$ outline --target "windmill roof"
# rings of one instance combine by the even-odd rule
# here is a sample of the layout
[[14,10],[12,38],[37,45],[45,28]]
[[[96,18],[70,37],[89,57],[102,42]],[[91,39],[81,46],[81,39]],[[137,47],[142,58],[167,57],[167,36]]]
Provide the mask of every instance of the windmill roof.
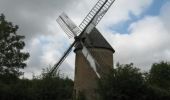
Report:
[[[87,47],[88,48],[103,48],[108,49],[112,51],[114,54],[115,51],[112,47],[108,42],[98,30],[99,29],[94,28],[90,34],[88,35],[87,36],[90,41],[90,44],[87,39],[86,41],[85,39],[85,44]],[[82,48],[81,44],[78,44],[75,49],[75,51],[81,49],[82,49]],[[91,44],[91,46],[88,45]]]

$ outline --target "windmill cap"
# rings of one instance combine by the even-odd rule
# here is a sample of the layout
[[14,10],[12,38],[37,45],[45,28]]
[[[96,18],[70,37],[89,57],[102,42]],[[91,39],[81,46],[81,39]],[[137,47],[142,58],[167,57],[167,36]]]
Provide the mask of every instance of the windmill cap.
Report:
[[[92,47],[88,46],[86,47],[89,48],[102,48],[110,50],[114,53],[115,51],[112,47],[108,42],[102,35],[98,30],[99,29],[94,28],[88,36],[89,39],[91,43]],[[75,52],[80,49],[82,49],[82,45],[80,44],[78,44],[75,49],[74,52]],[[88,45],[87,43],[89,42],[84,43]]]

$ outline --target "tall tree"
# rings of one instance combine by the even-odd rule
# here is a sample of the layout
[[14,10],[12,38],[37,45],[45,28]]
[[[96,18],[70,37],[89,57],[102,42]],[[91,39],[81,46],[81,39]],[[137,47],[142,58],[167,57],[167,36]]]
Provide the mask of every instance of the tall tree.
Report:
[[103,100],[144,100],[145,96],[145,91],[147,87],[146,86],[144,82],[144,80],[142,74],[139,70],[140,69],[134,68],[133,64],[119,65],[118,63],[117,68],[113,69],[111,73],[110,74],[99,81],[99,93],[102,99]]
[[170,91],[170,63],[166,62],[162,62],[158,63],[154,63],[151,68],[149,76],[149,80],[151,84],[167,90]]
[[29,57],[29,53],[26,53],[22,51],[25,45],[24,41],[22,40],[26,37],[17,34],[18,26],[16,25],[14,25],[6,20],[4,15],[2,13],[0,16],[0,75],[11,75],[17,77],[18,77],[23,73],[18,69],[26,67],[26,63],[23,61],[26,61]]

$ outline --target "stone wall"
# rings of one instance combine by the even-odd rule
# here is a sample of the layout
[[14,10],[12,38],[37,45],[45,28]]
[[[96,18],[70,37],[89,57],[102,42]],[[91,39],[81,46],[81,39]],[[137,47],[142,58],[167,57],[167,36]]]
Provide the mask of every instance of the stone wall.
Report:
[[[74,52],[76,53],[75,67],[75,81],[74,86],[75,92],[74,90],[75,97],[78,97],[78,95],[83,94],[86,98],[86,100],[98,100],[97,87],[97,81],[98,77],[89,65],[89,64],[83,55],[81,51],[82,50],[78,50]],[[100,66],[99,65],[99,69],[98,69],[101,76],[101,77],[106,74],[110,72],[109,71],[113,66],[113,52],[111,50],[102,48],[96,48],[94,49],[90,49],[90,50],[93,54],[94,58],[96,59]]]

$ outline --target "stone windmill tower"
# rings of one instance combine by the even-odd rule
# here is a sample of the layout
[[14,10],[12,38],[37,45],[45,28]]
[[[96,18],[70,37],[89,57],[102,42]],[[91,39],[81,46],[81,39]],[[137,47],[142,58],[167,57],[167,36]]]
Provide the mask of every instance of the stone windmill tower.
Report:
[[[83,46],[79,45],[75,48],[74,52],[76,53],[75,67],[74,92],[74,93],[77,99],[81,94],[83,94],[87,100],[99,100],[97,99],[98,97],[96,91],[98,87],[97,86],[98,77],[97,76],[90,66],[86,60],[86,59],[81,52]],[[102,77],[106,74],[108,74],[110,70],[113,66],[113,53],[115,52],[113,48],[111,46],[105,39],[101,34],[95,27],[89,35],[89,38],[92,43],[93,47],[88,46],[87,48],[92,52],[94,57],[100,65],[100,68],[98,68],[100,76]]]
[[88,14],[79,26],[78,28],[69,17],[64,13],[61,14],[57,20],[57,21],[61,27],[69,37],[73,37],[76,39],[75,40],[66,51],[58,62],[58,63],[54,65],[49,74],[50,75],[54,74],[59,67],[68,55],[72,50],[73,47],[75,47],[76,58],[75,63],[75,84],[74,88],[75,90],[74,92],[76,100],[82,92],[86,98],[86,100],[98,100],[98,96],[96,91],[97,87],[97,79],[101,78],[102,77],[109,72],[113,65],[113,56],[114,50],[101,34],[95,27],[98,24],[115,0],[99,0],[96,4]]

